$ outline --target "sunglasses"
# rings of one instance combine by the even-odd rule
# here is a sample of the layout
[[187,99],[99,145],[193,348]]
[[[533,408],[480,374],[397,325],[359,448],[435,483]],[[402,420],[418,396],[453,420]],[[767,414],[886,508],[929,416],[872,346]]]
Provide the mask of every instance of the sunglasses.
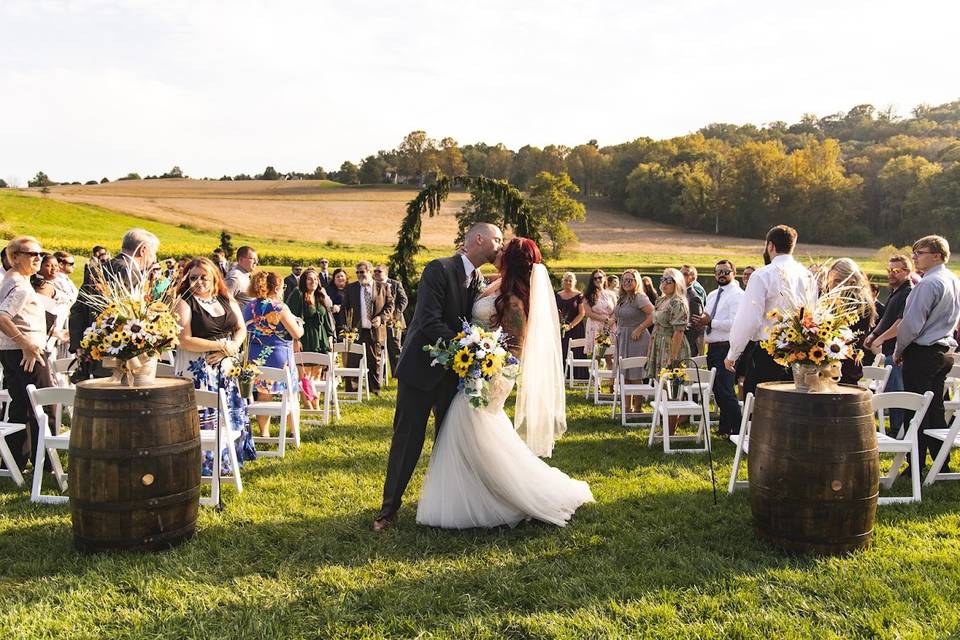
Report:
[[601,281],[606,279],[602,276],[596,276],[591,279],[594,281]]
[[188,280],[192,282],[199,281],[209,281],[209,277],[206,275],[189,275]]
[[661,279],[662,284],[674,284],[675,282],[674,278],[669,276],[666,276]]
[[901,273],[905,272],[905,269],[899,268],[888,268],[887,271],[888,274],[897,275]]
[[32,258],[38,258],[42,256],[44,252],[36,251],[23,251],[19,250],[15,252],[16,254],[29,256]]
[[726,276],[731,275],[732,272],[729,270],[717,270],[719,271],[715,271],[715,275],[720,276]]

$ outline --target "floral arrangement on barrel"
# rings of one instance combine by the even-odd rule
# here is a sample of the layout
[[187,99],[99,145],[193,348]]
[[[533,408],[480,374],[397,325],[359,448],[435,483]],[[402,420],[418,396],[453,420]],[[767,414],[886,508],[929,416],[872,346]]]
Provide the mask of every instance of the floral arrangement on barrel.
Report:
[[456,373],[459,379],[458,387],[468,398],[471,405],[475,408],[486,407],[489,403],[490,382],[498,375],[511,380],[516,379],[519,374],[519,361],[507,350],[506,337],[500,328],[490,331],[464,321],[460,332],[451,340],[445,344],[439,339],[435,345],[426,345],[422,348],[432,357],[431,366],[441,366]]
[[789,303],[786,308],[768,312],[767,319],[773,321],[766,338],[760,342],[761,346],[778,364],[792,369],[797,389],[801,391],[815,391],[820,389],[826,380],[840,377],[840,362],[845,359],[854,359],[859,362],[864,354],[854,346],[857,336],[849,327],[858,321],[859,300],[851,295],[857,288],[842,282],[814,300],[794,300],[784,291]]
[[156,359],[165,352],[177,348],[179,335],[178,316],[171,310],[177,301],[172,286],[161,293],[155,294],[148,282],[132,283],[126,278],[103,272],[97,276],[94,291],[80,289],[80,298],[98,313],[93,324],[85,330],[81,340],[79,358],[88,357],[102,362],[103,366],[114,369],[113,381],[121,383],[125,377],[132,386],[150,385],[156,378]]

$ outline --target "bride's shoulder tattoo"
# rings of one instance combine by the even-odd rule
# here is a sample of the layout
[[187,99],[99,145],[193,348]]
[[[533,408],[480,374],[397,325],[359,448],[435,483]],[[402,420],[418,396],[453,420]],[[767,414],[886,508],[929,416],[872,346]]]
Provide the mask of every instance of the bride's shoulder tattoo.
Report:
[[522,350],[525,331],[526,315],[522,302],[515,297],[511,297],[501,323],[504,330],[509,334],[511,345],[514,346],[517,352]]

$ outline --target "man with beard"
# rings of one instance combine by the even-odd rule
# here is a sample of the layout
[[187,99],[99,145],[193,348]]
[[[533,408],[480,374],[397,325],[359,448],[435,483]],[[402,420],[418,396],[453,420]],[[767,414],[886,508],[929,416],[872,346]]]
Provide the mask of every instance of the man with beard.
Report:
[[706,312],[691,321],[704,329],[707,348],[707,366],[716,370],[713,390],[720,411],[719,424],[719,434],[724,435],[738,433],[741,420],[741,410],[734,389],[736,374],[724,366],[730,347],[730,334],[744,293],[736,279],[736,269],[730,260],[721,260],[715,264],[715,277],[719,288],[706,295]]

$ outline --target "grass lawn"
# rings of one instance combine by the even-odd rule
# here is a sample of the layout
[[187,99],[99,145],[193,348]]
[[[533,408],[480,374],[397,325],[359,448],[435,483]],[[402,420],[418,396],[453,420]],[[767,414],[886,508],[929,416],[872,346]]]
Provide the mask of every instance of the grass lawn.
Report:
[[558,445],[552,464],[590,483],[598,503],[582,508],[566,529],[529,523],[510,530],[448,532],[415,526],[415,503],[429,451],[425,452],[397,527],[379,536],[369,530],[380,494],[392,418],[393,392],[365,406],[346,405],[340,424],[306,426],[303,446],[283,459],[260,459],[245,466],[243,495],[227,488],[225,512],[202,509],[197,538],[171,551],[152,555],[82,556],[72,549],[68,508],[34,505],[7,480],[0,480],[0,638],[371,638],[375,637],[578,638],[907,638],[956,637],[960,624],[960,484],[945,482],[925,491],[921,505],[880,507],[873,549],[845,558],[792,558],[781,555],[755,540],[746,491],[728,498],[723,491],[734,451],[729,443],[716,443],[719,504],[713,505],[706,455],[665,455],[647,447],[640,431],[622,429],[609,419],[608,407],[595,407],[570,394],[569,433]]

